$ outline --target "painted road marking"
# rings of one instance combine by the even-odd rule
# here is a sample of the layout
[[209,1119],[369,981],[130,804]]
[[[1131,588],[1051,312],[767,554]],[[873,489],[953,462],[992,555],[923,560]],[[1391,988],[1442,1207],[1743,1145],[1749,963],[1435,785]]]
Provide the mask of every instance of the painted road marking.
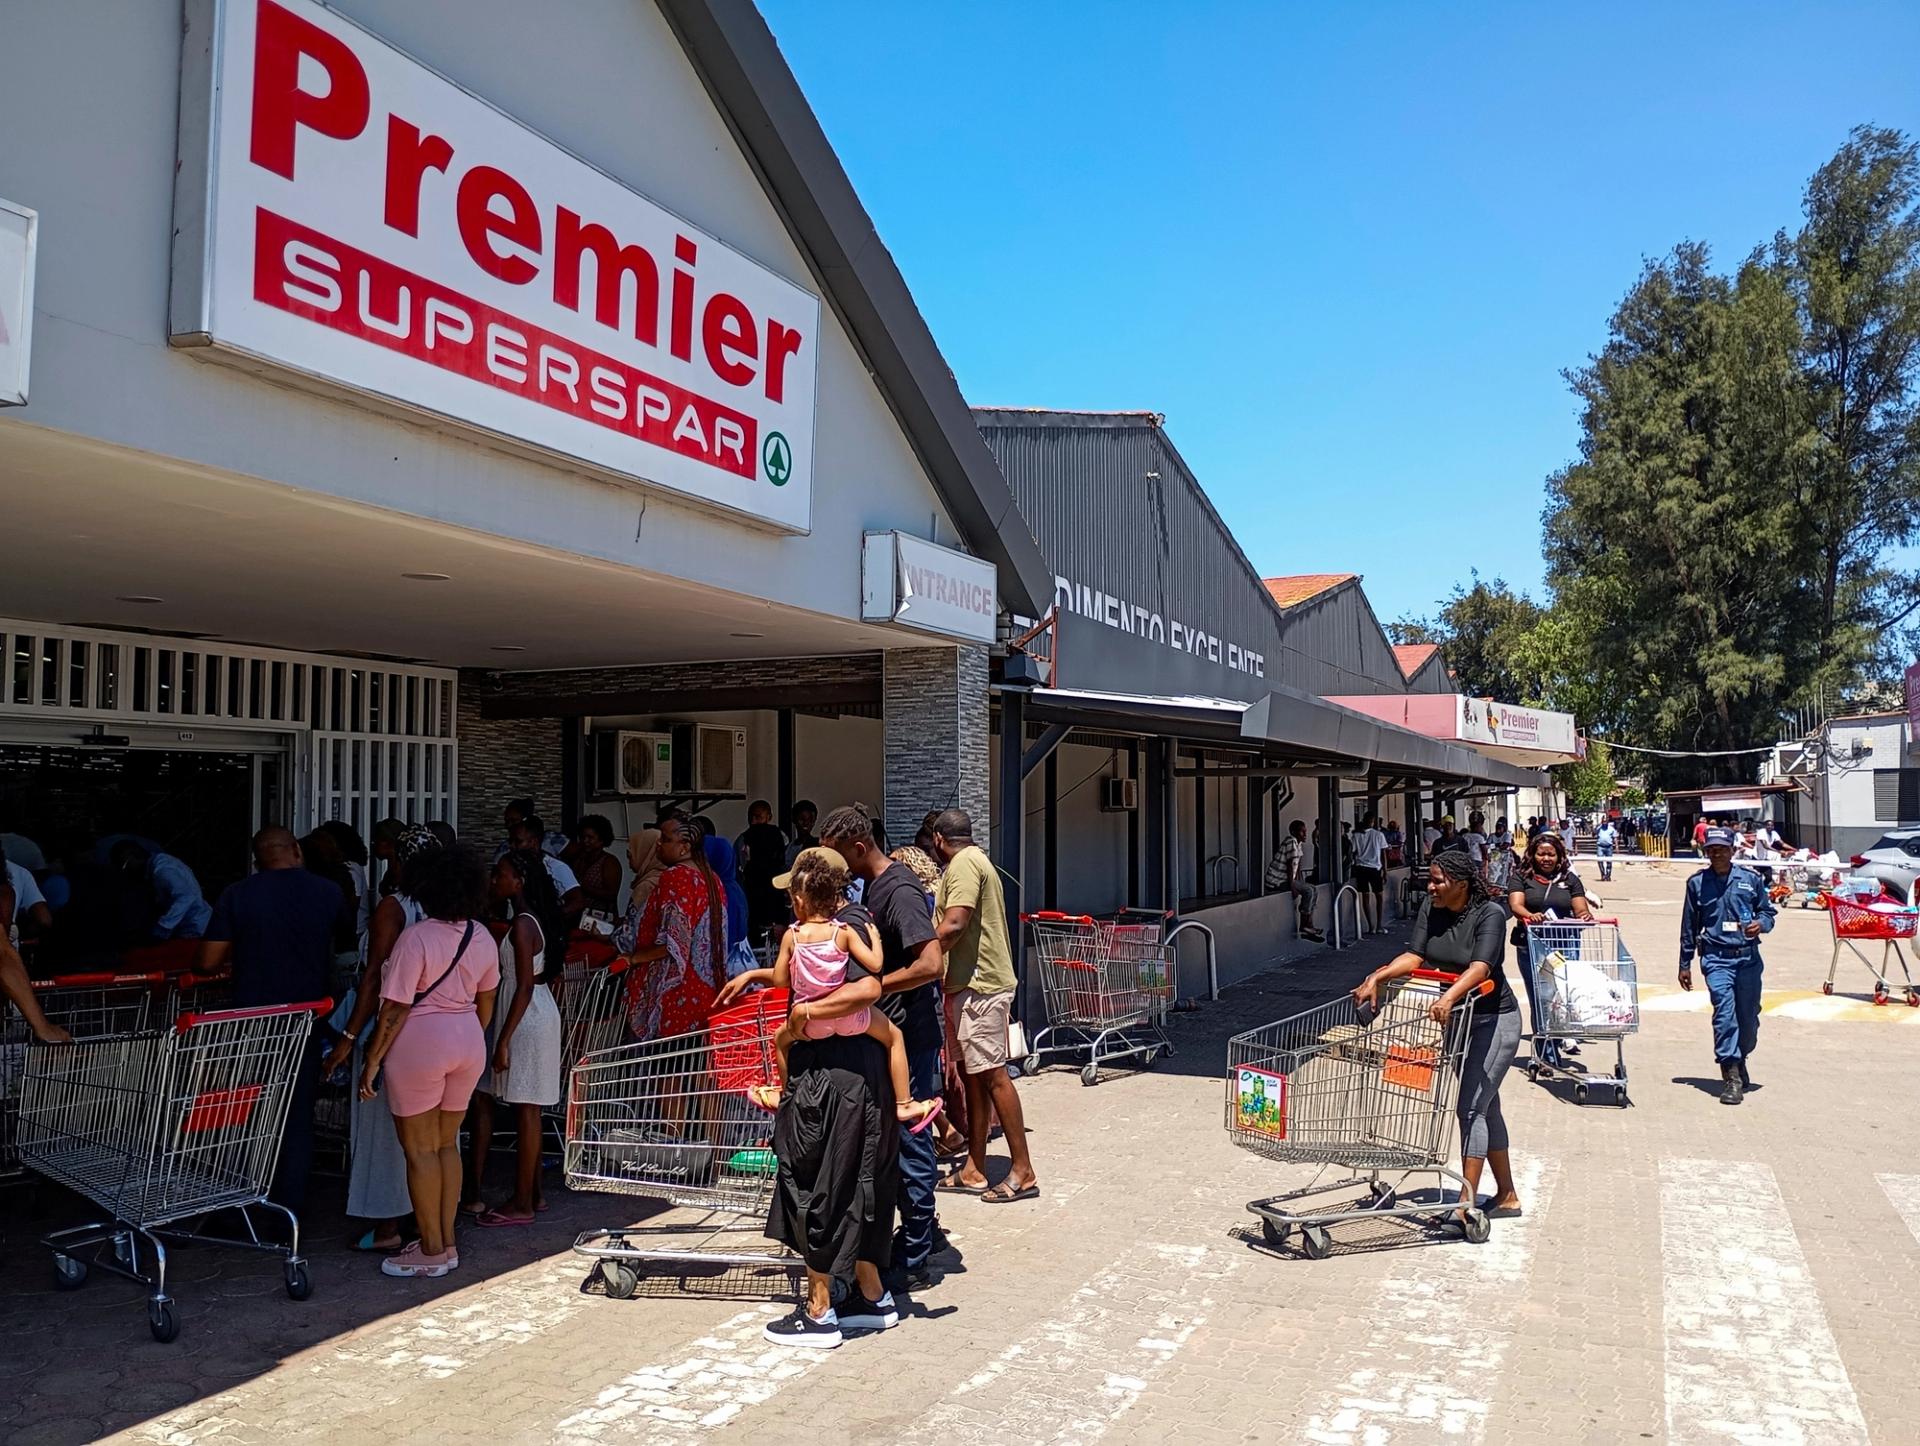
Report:
[[1878,1174],[1875,1178],[1916,1241],[1920,1244],[1920,1175]]
[[1340,1383],[1319,1400],[1301,1439],[1330,1446],[1380,1446],[1393,1441],[1478,1440],[1484,1436],[1490,1397],[1515,1341],[1514,1311],[1520,1302],[1544,1215],[1548,1212],[1559,1176],[1558,1162],[1524,1156],[1515,1181],[1526,1214],[1518,1220],[1496,1222],[1486,1245],[1449,1244],[1408,1252],[1404,1263],[1378,1287],[1368,1319],[1375,1322],[1366,1340],[1347,1349],[1337,1369]]
[[980,1417],[974,1403],[1020,1425],[1021,1441],[1040,1443],[1084,1443],[1099,1439],[1141,1396],[1188,1342],[1213,1304],[1208,1288],[1240,1268],[1238,1253],[1225,1256],[1203,1245],[1157,1244],[1134,1248],[1128,1261],[1099,1272],[1073,1294],[1063,1314],[1038,1326],[970,1377],[893,1439],[902,1443],[949,1443],[978,1439]]
[[562,1419],[554,1428],[552,1440],[573,1442],[596,1441],[610,1437],[648,1442],[682,1441],[689,1435],[722,1427],[747,1410],[761,1405],[825,1362],[832,1352],[772,1345],[763,1338],[764,1325],[789,1311],[791,1306],[767,1304],[736,1314],[710,1333],[683,1344],[658,1361],[640,1367],[600,1392],[593,1402]]
[[1660,1162],[1667,1438],[1674,1446],[1814,1442],[1832,1446],[1869,1442],[1865,1423],[1772,1170],[1761,1163],[1679,1159]]
[[[354,1434],[353,1420],[377,1418],[385,1409],[406,1399],[419,1382],[445,1380],[501,1352],[534,1340],[595,1302],[580,1293],[581,1263],[571,1255],[534,1264],[476,1288],[456,1292],[406,1311],[382,1327],[345,1339],[307,1370],[307,1380],[316,1383],[339,1373],[336,1426],[347,1436]],[[286,1377],[277,1371],[238,1388],[201,1399],[139,1426],[137,1434],[166,1446],[178,1446],[253,1429],[269,1396],[286,1388]]]
[[[1762,993],[1762,1015],[1808,1022],[1871,1022],[1920,1026],[1920,1009],[1907,1008],[1897,994],[1891,1004],[1875,1007],[1869,997],[1843,994],[1827,996],[1815,991],[1783,991]],[[1640,1005],[1642,1013],[1708,1013],[1712,1005],[1703,982],[1697,982],[1695,991],[1652,994],[1643,990]]]

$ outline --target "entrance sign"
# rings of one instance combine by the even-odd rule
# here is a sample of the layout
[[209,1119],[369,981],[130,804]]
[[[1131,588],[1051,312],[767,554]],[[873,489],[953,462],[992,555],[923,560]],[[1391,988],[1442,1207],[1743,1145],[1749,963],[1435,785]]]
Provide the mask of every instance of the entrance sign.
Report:
[[1575,756],[1579,753],[1573,715],[1527,708],[1459,694],[1458,698],[1459,716],[1455,737],[1462,741],[1517,748],[1540,749]]
[[968,641],[989,644],[995,640],[998,616],[997,575],[992,563],[901,533],[867,533],[863,541],[863,620],[896,623]]
[[794,532],[810,528],[820,300],[566,151],[314,0],[188,0],[175,223],[172,340],[303,374]]
[[37,219],[36,212],[0,198],[0,406],[26,405],[28,391]]

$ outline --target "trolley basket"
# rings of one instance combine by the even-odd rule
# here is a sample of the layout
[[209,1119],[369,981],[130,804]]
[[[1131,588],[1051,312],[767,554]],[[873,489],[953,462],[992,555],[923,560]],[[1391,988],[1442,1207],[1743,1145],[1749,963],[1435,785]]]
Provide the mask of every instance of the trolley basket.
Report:
[[[120,973],[99,972],[58,976],[31,982],[37,1000],[48,1021],[79,1039],[143,1030],[153,1015],[156,998],[166,989],[167,975],[159,972]],[[10,1001],[4,1005],[4,1022],[0,1024],[0,1175],[16,1175],[22,1172],[17,1153],[17,1120],[20,1089],[26,1054],[33,1041],[26,1019]]]
[[[157,1341],[172,1341],[180,1331],[178,1317],[166,1288],[166,1240],[202,1239],[282,1254],[286,1292],[296,1301],[310,1295],[309,1275],[299,1247],[299,1222],[292,1212],[266,1198],[276,1168],[297,1069],[304,1067],[313,1017],[332,1008],[330,1001],[181,1016],[171,1028],[90,1039],[68,1046],[31,1046],[26,1053],[19,1113],[19,1154],[23,1165],[90,1200],[106,1218],[47,1235],[60,1288],[78,1288],[96,1266],[147,1286],[149,1326]],[[203,1217],[226,1209],[239,1212],[246,1238],[200,1236]],[[261,1238],[254,1212],[263,1208],[286,1220],[287,1245]]]
[[[1920,987],[1916,985],[1901,946],[1902,941],[1920,957],[1920,907],[1903,906],[1889,896],[1869,897],[1833,892],[1823,896],[1834,940],[1828,975],[1822,993],[1832,995],[1842,949],[1849,951],[1874,976],[1873,1004],[1888,1005],[1894,986],[1888,976],[1890,962],[1898,962],[1902,977],[1900,987],[1907,1005],[1920,1008]],[[1877,964],[1864,946],[1875,943],[1882,945]]]
[[[1462,1000],[1442,1024],[1430,1018],[1431,1005],[1455,982],[1454,976],[1423,970],[1381,986],[1378,1010],[1365,1009],[1348,995],[1229,1040],[1225,1123],[1233,1144],[1277,1162],[1341,1168],[1349,1173],[1329,1183],[1325,1170],[1305,1187],[1248,1203],[1269,1245],[1281,1249],[1298,1228],[1306,1255],[1323,1259],[1332,1249],[1328,1227],[1353,1220],[1396,1217],[1446,1224],[1466,1186],[1450,1159],[1462,1064],[1476,1000]],[[1490,1221],[1478,1208],[1468,1209],[1466,1237],[1478,1244],[1490,1234]],[[1407,1199],[1409,1181],[1429,1176],[1440,1199]],[[1476,991],[1481,999],[1493,990],[1490,981]],[[1452,1182],[1456,1198],[1446,1199],[1446,1182]]]
[[1101,1063],[1138,1056],[1146,1065],[1174,1050],[1164,1028],[1175,990],[1174,956],[1160,921],[1141,922],[1137,914],[1113,922],[1052,912],[1022,915],[1022,922],[1031,928],[1046,1006],[1047,1026],[1036,1034],[1021,1065],[1024,1073],[1037,1073],[1050,1055],[1065,1054],[1083,1058],[1082,1080],[1089,1085],[1096,1083]]
[[764,990],[711,1017],[706,1026],[681,1035],[596,1050],[583,1055],[572,1069],[565,1130],[565,1180],[569,1189],[654,1198],[671,1207],[664,1218],[646,1225],[587,1231],[575,1238],[574,1251],[593,1260],[607,1293],[618,1299],[634,1294],[643,1261],[712,1266],[790,1266],[794,1259],[761,1236],[774,1184],[773,1115],[748,1099],[747,1090],[776,1080],[774,1037],[788,1016],[789,996],[784,990]]
[[[1637,968],[1613,919],[1553,920],[1527,926],[1527,985],[1535,1005],[1535,1023],[1526,1069],[1530,1079],[1571,1078],[1575,1103],[1607,1103],[1629,1106],[1624,1050],[1624,1037],[1639,1031]],[[1610,1043],[1614,1046],[1615,1062],[1611,1075],[1567,1067],[1563,1050],[1567,1044]]]

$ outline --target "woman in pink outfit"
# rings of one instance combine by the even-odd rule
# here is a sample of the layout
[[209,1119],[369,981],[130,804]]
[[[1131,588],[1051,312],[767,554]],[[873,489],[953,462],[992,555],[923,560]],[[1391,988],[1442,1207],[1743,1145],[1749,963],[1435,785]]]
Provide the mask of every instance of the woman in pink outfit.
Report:
[[421,1238],[381,1263],[383,1273],[401,1277],[440,1277],[459,1264],[453,1233],[463,1183],[458,1134],[473,1092],[487,1063],[486,1029],[491,1020],[499,978],[499,953],[482,919],[488,900],[486,869],[472,851],[457,847],[429,856],[409,885],[426,918],[402,931],[383,969],[379,1023],[366,1053],[359,1093],[367,1100],[384,1084],[406,1161],[408,1190]]

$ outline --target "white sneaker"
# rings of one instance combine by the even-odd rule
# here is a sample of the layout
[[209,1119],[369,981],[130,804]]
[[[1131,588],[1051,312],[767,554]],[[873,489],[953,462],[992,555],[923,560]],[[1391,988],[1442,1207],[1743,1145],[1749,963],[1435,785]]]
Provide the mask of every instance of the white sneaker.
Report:
[[414,1241],[395,1254],[384,1258],[379,1265],[384,1275],[401,1278],[439,1278],[449,1273],[457,1261],[450,1250],[437,1256],[428,1255],[423,1252],[418,1241]]

